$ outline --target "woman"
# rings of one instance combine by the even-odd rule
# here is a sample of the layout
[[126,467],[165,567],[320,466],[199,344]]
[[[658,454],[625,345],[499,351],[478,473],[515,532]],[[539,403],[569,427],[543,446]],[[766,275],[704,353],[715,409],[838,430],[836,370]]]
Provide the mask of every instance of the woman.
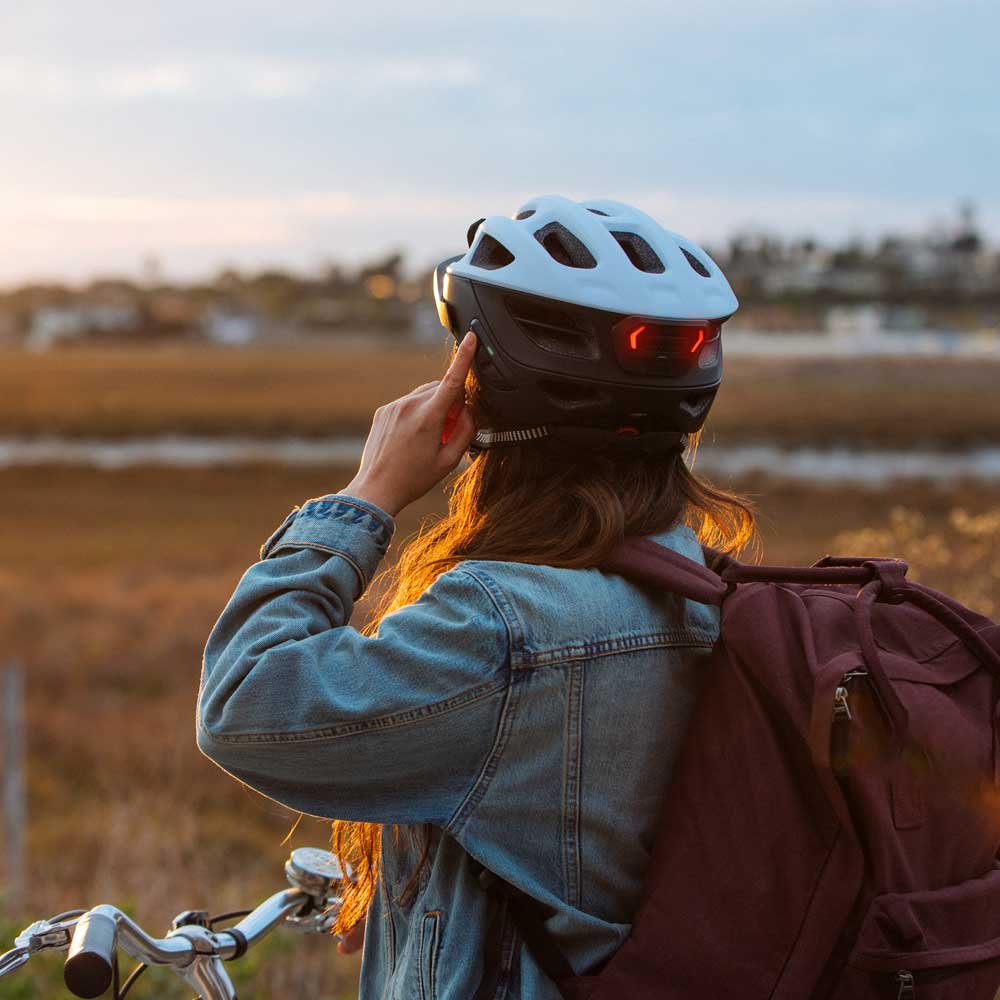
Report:
[[[748,541],[754,524],[747,502],[702,483],[685,466],[682,450],[703,423],[721,379],[720,327],[738,305],[723,275],[703,250],[625,204],[546,197],[525,204],[515,218],[491,217],[470,229],[470,251],[439,266],[434,280],[439,313],[460,343],[446,376],[377,411],[358,474],[342,492],[306,502],[287,517],[243,578],[207,643],[199,709],[198,744],[222,767],[287,807],[334,818],[334,850],[356,868],[336,930],[346,933],[367,917],[361,998],[553,998],[559,995],[537,950],[524,946],[523,908],[484,890],[483,868],[536,903],[551,941],[577,974],[601,964],[625,938],[638,899],[660,801],[696,692],[698,673],[719,630],[716,609],[649,591],[594,567],[627,535],[648,536],[699,560],[702,541],[732,551]],[[421,533],[401,555],[375,629],[362,633],[349,626],[352,608],[380,564],[400,511],[447,477],[470,446],[477,455],[452,484],[448,515]]]

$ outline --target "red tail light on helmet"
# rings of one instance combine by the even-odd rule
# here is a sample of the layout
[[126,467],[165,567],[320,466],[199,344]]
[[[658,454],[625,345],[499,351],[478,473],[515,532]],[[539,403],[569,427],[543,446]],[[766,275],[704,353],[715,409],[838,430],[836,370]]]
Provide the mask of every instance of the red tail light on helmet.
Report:
[[612,334],[617,360],[624,370],[631,373],[669,376],[682,375],[696,367],[709,368],[717,362],[721,323],[715,321],[693,322],[655,322],[629,316],[614,325]]

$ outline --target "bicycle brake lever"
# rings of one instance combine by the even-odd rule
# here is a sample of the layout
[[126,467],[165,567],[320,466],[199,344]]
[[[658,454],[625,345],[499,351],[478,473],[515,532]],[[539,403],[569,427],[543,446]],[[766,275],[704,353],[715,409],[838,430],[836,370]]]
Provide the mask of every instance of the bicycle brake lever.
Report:
[[31,956],[29,949],[25,947],[17,947],[0,956],[0,977],[9,974],[27,963]]
[[8,974],[23,966],[34,954],[47,949],[68,949],[72,939],[72,931],[78,921],[74,919],[54,924],[47,920],[36,921],[23,930],[15,939],[15,948],[0,956],[0,976]]
[[326,900],[327,906],[320,908],[311,905],[306,907],[304,913],[300,910],[285,918],[285,924],[293,931],[304,934],[323,933],[329,932],[336,922],[342,901],[339,897],[330,897]]
[[68,948],[72,940],[72,933],[78,919],[53,924],[46,920],[36,921],[19,934],[14,942],[16,948],[23,948],[28,952],[29,956],[43,950],[52,948],[61,949]]

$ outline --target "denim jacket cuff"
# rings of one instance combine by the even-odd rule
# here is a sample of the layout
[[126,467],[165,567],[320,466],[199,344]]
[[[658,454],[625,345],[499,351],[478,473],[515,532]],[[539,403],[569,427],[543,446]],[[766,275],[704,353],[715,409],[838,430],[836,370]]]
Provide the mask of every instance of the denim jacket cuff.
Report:
[[361,593],[366,588],[387,550],[395,529],[394,519],[388,513],[369,501],[345,495],[333,495],[310,500],[292,510],[283,522],[265,542],[260,551],[261,558],[265,559],[286,548],[310,548],[341,556],[350,562],[358,575]]

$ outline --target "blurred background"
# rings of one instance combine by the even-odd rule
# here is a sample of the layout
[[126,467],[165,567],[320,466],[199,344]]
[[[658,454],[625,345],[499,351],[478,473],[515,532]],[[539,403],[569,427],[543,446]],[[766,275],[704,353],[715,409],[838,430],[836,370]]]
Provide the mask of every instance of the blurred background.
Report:
[[[6,800],[0,861],[0,950],[27,921],[69,907],[113,901],[162,931],[182,908],[237,909],[280,887],[288,846],[327,843],[327,824],[306,817],[282,845],[297,816],[239,786],[197,753],[192,722],[202,647],[213,622],[260,544],[293,505],[348,483],[374,407],[439,374],[448,351],[430,296],[429,269],[464,248],[467,225],[543,193],[623,199],[706,246],[728,275],[743,305],[723,333],[728,372],[695,465],[712,480],[754,495],[761,510],[764,560],[812,562],[827,552],[904,555],[918,577],[995,616],[1000,614],[1000,120],[996,112],[998,7],[988,2],[759,0],[755,3],[525,2],[416,11],[405,3],[109,1],[98,6],[41,0],[0,9],[0,662],[23,679],[24,699],[12,688],[4,724]],[[241,997],[354,998],[358,961],[337,956],[331,942],[276,936],[237,966]],[[62,996],[59,957],[0,983],[3,999]],[[443,506],[438,492],[401,517],[395,546]],[[143,986],[164,998],[189,995],[155,972]],[[26,744],[22,768],[11,726],[19,703]]]

